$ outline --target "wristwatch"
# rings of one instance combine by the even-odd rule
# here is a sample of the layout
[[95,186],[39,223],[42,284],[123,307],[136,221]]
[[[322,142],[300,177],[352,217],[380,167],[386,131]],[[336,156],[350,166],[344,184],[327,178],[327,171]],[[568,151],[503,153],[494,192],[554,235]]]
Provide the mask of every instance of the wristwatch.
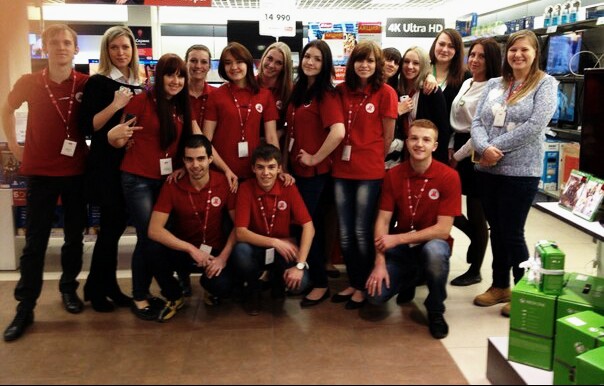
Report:
[[308,269],[309,267],[308,263],[306,262],[298,262],[295,267],[300,270]]

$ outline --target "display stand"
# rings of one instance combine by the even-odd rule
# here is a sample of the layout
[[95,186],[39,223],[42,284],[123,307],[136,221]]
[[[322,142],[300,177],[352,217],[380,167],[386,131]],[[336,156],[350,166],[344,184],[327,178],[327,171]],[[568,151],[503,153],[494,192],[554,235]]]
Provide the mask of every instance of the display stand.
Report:
[[534,204],[536,208],[543,211],[580,230],[596,239],[596,251],[597,275],[604,278],[604,227],[599,221],[589,222],[577,216],[571,212],[559,206],[558,202],[541,202]]
[[0,189],[0,211],[3,215],[0,218],[0,270],[16,270],[18,266],[17,259],[17,250],[13,211],[12,213],[13,194],[12,189]]
[[508,344],[508,337],[490,337],[488,340],[487,365],[487,379],[494,385],[553,385],[553,372],[514,362],[507,360]]

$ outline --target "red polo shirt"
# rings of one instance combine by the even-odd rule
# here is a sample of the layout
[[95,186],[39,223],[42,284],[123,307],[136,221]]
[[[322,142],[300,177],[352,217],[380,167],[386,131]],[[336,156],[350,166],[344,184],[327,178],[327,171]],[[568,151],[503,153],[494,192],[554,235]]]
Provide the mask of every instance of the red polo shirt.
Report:
[[[205,116],[206,120],[218,122],[212,140],[213,145],[219,154],[233,172],[240,178],[248,178],[253,177],[250,158],[252,153],[260,143],[260,127],[263,122],[275,121],[279,118],[274,100],[269,90],[261,88],[259,92],[254,95],[249,88],[240,88],[229,83],[225,83],[209,95]],[[249,157],[240,158],[238,152],[238,143],[242,141],[242,131],[241,124],[242,120],[244,122],[243,137],[248,143]],[[240,108],[238,109],[235,103],[234,98],[238,101]]]
[[[24,102],[28,102],[28,111],[27,126],[23,159],[19,172],[24,175],[53,176],[70,176],[84,174],[85,160],[88,150],[84,137],[79,129],[78,118],[84,86],[89,76],[77,72],[72,73],[68,79],[59,84],[55,83],[46,77],[49,88],[57,103],[56,107],[46,89],[42,71],[31,74],[23,75],[15,84],[8,96],[8,104],[13,109],[18,109]],[[77,142],[74,157],[60,155],[64,142],[67,137],[67,131],[65,123],[57,110],[67,119],[72,89],[74,90],[74,99],[68,123],[70,140]],[[73,75],[75,73],[75,89]]]
[[[244,227],[255,233],[265,236],[280,238],[290,238],[290,224],[302,225],[312,221],[296,185],[292,185],[288,187],[283,186],[283,182],[278,179],[270,191],[266,192],[259,186],[255,178],[246,181],[240,186],[237,195],[237,200],[235,222],[235,227]],[[273,223],[272,232],[267,231],[272,222]],[[270,220],[275,212],[274,223]],[[261,210],[260,201],[261,200],[264,211]]]
[[205,244],[220,250],[224,247],[227,237],[222,231],[223,209],[233,210],[235,206],[235,195],[230,192],[228,181],[222,173],[210,171],[210,179],[208,184],[199,191],[191,185],[188,175],[174,183],[164,183],[157,201],[154,207],[154,211],[170,214],[174,222],[173,235],[196,246],[200,246],[204,241],[205,234]]
[[189,95],[190,106],[191,110],[191,116],[193,121],[196,121],[200,128],[203,129],[203,123],[205,115],[205,110],[207,105],[207,101],[209,96],[216,88],[211,86],[208,82],[204,83],[204,88],[201,95],[197,97]]
[[176,117],[176,122],[177,136],[171,145],[165,150],[162,149],[160,143],[160,125],[156,105],[150,93],[143,93],[133,97],[124,110],[125,114],[133,114],[137,116],[136,125],[144,128],[133,133],[131,145],[127,147],[124,158],[121,165],[121,170],[129,173],[148,178],[155,179],[161,179],[160,159],[167,158],[172,158],[173,168],[175,170],[179,161],[175,159],[178,150],[178,146],[182,132],[182,116]]
[[[372,180],[384,178],[385,173],[384,162],[385,157],[384,150],[384,133],[382,121],[383,117],[396,119],[398,115],[397,93],[389,85],[385,84],[377,91],[373,91],[367,86],[363,92],[351,92],[343,82],[336,87],[341,96],[346,129],[346,136],[333,154],[333,177],[360,180]],[[352,145],[350,161],[342,161],[342,155],[345,145]]]
[[[457,171],[438,161],[434,160],[424,174],[420,175],[414,172],[408,161],[394,167],[387,172],[384,181],[381,197],[380,210],[391,211],[396,207],[398,211],[398,222],[395,233],[405,233],[410,231],[412,218],[415,230],[421,230],[437,224],[438,216],[461,216],[461,184]],[[412,198],[410,204],[409,199],[410,194]],[[411,215],[415,209],[415,216]]]
[[[326,92],[323,97],[320,103],[315,98],[307,105],[303,105],[296,107],[290,104],[287,113],[287,127],[290,137],[295,139],[293,147],[289,153],[289,168],[295,175],[303,177],[309,177],[330,172],[332,161],[331,156],[329,156],[319,164],[313,167],[302,166],[297,159],[298,152],[302,149],[311,154],[315,154],[322,146],[330,131],[329,127],[336,123],[344,123],[344,117],[340,98],[338,94],[334,92]],[[289,146],[288,142],[285,146]]]

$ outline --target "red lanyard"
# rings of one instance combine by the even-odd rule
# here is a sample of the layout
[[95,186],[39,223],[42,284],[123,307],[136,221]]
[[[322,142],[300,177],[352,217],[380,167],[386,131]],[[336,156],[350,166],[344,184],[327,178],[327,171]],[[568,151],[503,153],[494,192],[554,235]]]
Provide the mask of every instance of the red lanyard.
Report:
[[258,197],[258,201],[261,212],[265,225],[267,232],[267,236],[270,236],[274,227],[276,215],[277,207],[277,203],[279,198],[280,197],[276,196],[275,197],[272,214],[271,216],[271,220],[270,224],[269,224],[263,202],[262,201],[262,197]]
[[521,90],[524,85],[525,82],[523,82],[515,88],[513,88],[514,82],[511,82],[510,85],[509,93],[506,99],[505,100],[505,104],[507,104],[509,100]]
[[247,114],[245,119],[244,121],[241,112],[241,108],[244,108],[239,103],[232,90],[231,85],[232,84],[228,83],[228,87],[238,112],[241,129],[241,141],[244,142],[245,140],[245,125],[247,122],[249,118],[251,112],[253,101],[252,95],[251,97],[250,95],[250,100],[248,105],[247,108]]
[[194,212],[195,216],[199,222],[202,226],[203,244],[206,244],[206,234],[209,216],[210,207],[212,190],[209,187],[208,191],[208,195],[206,203],[205,216],[204,221],[202,224],[199,214],[198,209],[197,209],[192,196],[190,192],[188,194],[190,202]]
[[[361,101],[357,106],[353,102],[349,103],[348,117],[346,131],[346,143],[349,144],[351,143],[351,136],[352,128],[356,122],[357,116],[359,111],[365,103],[369,96],[369,95],[363,93],[363,97]],[[353,112],[353,108],[356,107]]]
[[409,204],[409,208],[411,215],[410,228],[413,232],[414,228],[414,218],[417,212],[417,210],[428,181],[427,177],[424,181],[424,183],[419,193],[416,197],[417,200],[414,207],[413,205],[410,179],[409,177],[407,180],[408,200]]
[[75,96],[76,76],[75,71],[72,70],[73,80],[72,88],[70,96],[67,117],[64,116],[59,107],[57,100],[51,90],[47,79],[48,75],[48,70],[46,67],[43,71],[42,75],[45,87],[52,102],[63,122],[66,128],[67,138],[70,138],[69,129],[69,124],[72,112],[73,102],[74,104]]

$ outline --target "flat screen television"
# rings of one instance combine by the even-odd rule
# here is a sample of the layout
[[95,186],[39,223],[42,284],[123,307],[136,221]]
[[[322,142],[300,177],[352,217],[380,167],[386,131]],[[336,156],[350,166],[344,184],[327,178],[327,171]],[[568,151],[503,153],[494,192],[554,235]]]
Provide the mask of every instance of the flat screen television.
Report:
[[547,45],[547,57],[546,72],[551,75],[564,75],[578,72],[579,68],[579,56],[577,54],[581,49],[581,45],[582,37],[581,33],[576,33],[572,33],[557,35],[551,35],[548,40]]
[[[242,44],[249,50],[254,59],[260,59],[265,49],[271,44],[278,40],[272,36],[265,36],[259,35],[259,21],[241,21],[227,20],[227,41],[230,42],[234,41]],[[279,41],[286,43],[289,46],[291,51],[300,53],[302,51],[303,35],[303,27],[302,22],[296,22],[296,35],[293,37],[280,37]]]
[[559,83],[558,88],[558,106],[556,111],[553,116],[549,126],[554,126],[566,129],[577,129],[581,124],[583,93],[583,79],[578,79],[574,78],[558,78]]
[[604,179],[604,110],[601,97],[604,93],[604,69],[599,68],[597,69],[586,69],[584,73],[584,97],[580,154],[580,170],[591,174],[599,178]]

